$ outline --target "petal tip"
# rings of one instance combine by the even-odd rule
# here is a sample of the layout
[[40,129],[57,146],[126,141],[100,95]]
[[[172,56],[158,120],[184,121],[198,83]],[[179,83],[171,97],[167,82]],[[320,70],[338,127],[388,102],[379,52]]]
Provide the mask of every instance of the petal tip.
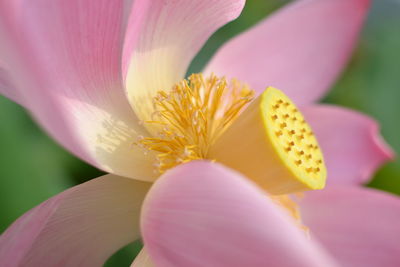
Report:
[[370,145],[370,149],[375,152],[374,160],[370,163],[369,167],[366,167],[362,173],[361,171],[360,182],[363,183],[368,182],[379,169],[381,167],[386,163],[392,161],[396,158],[396,154],[380,133],[380,126],[378,122],[372,120],[369,132]]
[[371,130],[371,138],[375,146],[377,151],[381,157],[381,163],[388,161],[392,161],[396,158],[396,154],[394,151],[381,135],[379,132],[380,132],[380,127],[378,123],[377,122]]

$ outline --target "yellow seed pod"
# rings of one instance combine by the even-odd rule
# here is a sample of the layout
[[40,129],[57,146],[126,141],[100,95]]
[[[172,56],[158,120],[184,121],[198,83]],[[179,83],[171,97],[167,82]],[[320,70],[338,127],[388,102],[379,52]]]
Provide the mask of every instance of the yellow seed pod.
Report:
[[249,106],[210,148],[208,158],[213,159],[241,172],[270,193],[277,195],[317,189],[322,189],[325,185],[327,175],[322,153],[313,132],[301,113],[291,100],[279,90],[269,87],[265,92],[252,102]]

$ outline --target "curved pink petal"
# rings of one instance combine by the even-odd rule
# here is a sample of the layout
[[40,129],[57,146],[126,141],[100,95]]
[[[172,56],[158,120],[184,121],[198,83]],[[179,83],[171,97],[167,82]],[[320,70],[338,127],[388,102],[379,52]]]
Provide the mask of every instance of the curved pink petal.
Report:
[[328,105],[316,105],[306,107],[302,110],[307,120],[312,127],[321,146],[325,159],[328,171],[328,184],[358,184],[366,182],[371,178],[376,169],[380,167],[383,163],[393,158],[393,153],[380,136],[378,124],[372,119],[360,113],[339,107]]
[[198,161],[179,166],[169,171],[157,180],[146,197],[142,211],[141,224],[142,233],[146,249],[156,266],[293,266],[335,266],[317,244],[307,239],[305,233],[295,226],[290,217],[274,204],[265,193],[241,175],[216,163],[202,161]]
[[112,1],[46,0],[33,1],[27,0],[0,0],[0,59],[7,65],[8,77],[15,87],[15,92],[0,90],[5,94],[23,104],[52,136],[71,151],[85,160],[106,171],[129,177],[149,177],[153,175],[150,164],[141,151],[132,145],[138,136],[146,133],[144,129],[138,125],[138,121],[127,100],[123,88],[121,62],[123,41],[127,17],[125,13],[129,8],[128,1]]
[[231,40],[218,51],[207,67],[206,71],[237,78],[247,83],[260,93],[269,85],[281,89],[299,104],[304,104],[312,102],[318,99],[324,94],[343,68],[346,63],[355,44],[369,5],[369,0],[298,0],[274,14],[253,28]]
[[354,187],[337,186],[318,192],[310,192],[306,194],[304,199],[300,202],[303,221],[310,229],[312,233],[330,252],[341,264],[341,266],[356,267],[369,267],[378,266],[393,267],[400,266],[400,228],[399,224],[400,218],[400,199],[386,193],[364,188]]
[[189,0],[136,0],[134,4],[129,23],[126,42],[124,48],[124,57],[123,61],[126,74],[127,95],[136,113],[142,120],[149,120],[153,111],[152,99],[159,90],[169,91],[174,84],[184,78],[189,63],[213,32],[223,25],[237,17],[244,6],[245,0]]
[[106,175],[70,189],[50,199],[23,215],[0,236],[0,256],[3,267],[22,266],[102,266],[106,259],[118,249],[139,237],[139,214],[143,198],[150,187],[150,183],[141,182],[126,178],[110,175]]

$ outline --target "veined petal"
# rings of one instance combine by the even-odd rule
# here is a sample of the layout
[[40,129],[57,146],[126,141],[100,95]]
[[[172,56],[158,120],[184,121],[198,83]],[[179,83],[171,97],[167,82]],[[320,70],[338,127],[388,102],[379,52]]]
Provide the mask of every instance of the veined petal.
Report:
[[327,180],[328,184],[359,184],[367,182],[372,176],[375,171],[384,163],[393,158],[393,153],[389,147],[384,141],[379,132],[379,127],[376,121],[360,113],[343,108],[329,105],[314,105],[303,108],[302,110],[308,122],[310,123],[322,149],[327,167],[328,172],[328,176]]
[[11,225],[0,237],[0,256],[3,267],[21,266],[102,266],[106,259],[118,249],[139,237],[139,214],[143,198],[151,184],[111,175],[107,175],[74,187],[50,199],[28,212]]
[[[128,1],[111,1],[105,0],[81,2],[77,0],[65,1],[42,0],[38,1],[20,0],[16,1],[0,0],[0,59],[6,64],[7,80],[3,80],[4,75],[0,73],[1,92],[25,106],[50,134],[71,151],[85,160],[106,171],[129,177],[151,177],[151,167],[141,151],[132,146],[138,135],[145,133],[144,129],[140,126],[124,94],[121,65],[123,39],[125,30],[126,12],[129,7]],[[11,81],[14,87],[8,87],[7,82]]]
[[201,161],[197,161],[182,165],[170,170],[157,180],[146,197],[142,211],[141,226],[145,247],[156,266],[289,266],[335,266],[317,244],[307,238],[305,234],[295,226],[290,217],[274,204],[264,192],[239,174],[216,163]]
[[237,17],[240,13],[244,5],[244,0],[227,1],[223,0],[195,0],[191,1],[179,0],[175,1],[159,0],[137,0],[134,4],[129,23],[127,37],[124,49],[124,62],[127,73],[126,78],[127,95],[137,115],[144,120],[151,120],[151,115],[153,111],[152,99],[159,90],[169,91],[174,84],[183,78],[190,62],[194,56],[213,32],[223,25]]
[[316,191],[307,193],[300,203],[301,207],[301,212],[304,223],[310,228],[312,235],[318,239],[343,266],[354,267],[366,267],[381,266],[394,267],[400,265],[400,248],[399,244],[400,236],[400,229],[399,225],[400,215],[400,199],[389,194],[370,189],[358,187],[337,186],[328,188],[321,192]]
[[326,91],[345,65],[355,44],[369,5],[369,0],[298,0],[287,6],[253,28],[231,40],[218,51],[206,68],[206,72],[212,72],[230,77],[235,77],[250,84],[252,88],[261,92],[268,86],[272,86],[284,91],[298,105],[312,102],[320,98]]

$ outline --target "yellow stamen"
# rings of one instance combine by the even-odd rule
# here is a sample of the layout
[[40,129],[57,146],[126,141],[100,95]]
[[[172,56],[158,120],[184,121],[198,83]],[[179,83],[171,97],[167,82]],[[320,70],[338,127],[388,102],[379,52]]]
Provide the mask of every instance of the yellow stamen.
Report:
[[273,88],[269,88],[255,100],[217,141],[211,148],[209,152],[209,157],[241,172],[251,179],[270,193],[277,195],[315,189],[320,189],[324,187],[326,178],[326,169],[323,161],[323,157],[316,140],[309,126],[300,112],[288,97],[278,90]]
[[174,86],[170,92],[160,91],[154,99],[154,112],[152,121],[146,121],[147,125],[155,135],[152,137],[143,138],[136,143],[148,150],[155,151],[157,160],[156,167],[160,173],[179,164],[198,159],[203,159],[207,158],[209,149],[221,135],[232,123],[247,104],[252,100],[254,93],[248,86],[242,84],[235,80],[228,83],[225,78],[219,78],[213,75],[205,79],[202,74],[192,74],[188,80],[183,80]]

